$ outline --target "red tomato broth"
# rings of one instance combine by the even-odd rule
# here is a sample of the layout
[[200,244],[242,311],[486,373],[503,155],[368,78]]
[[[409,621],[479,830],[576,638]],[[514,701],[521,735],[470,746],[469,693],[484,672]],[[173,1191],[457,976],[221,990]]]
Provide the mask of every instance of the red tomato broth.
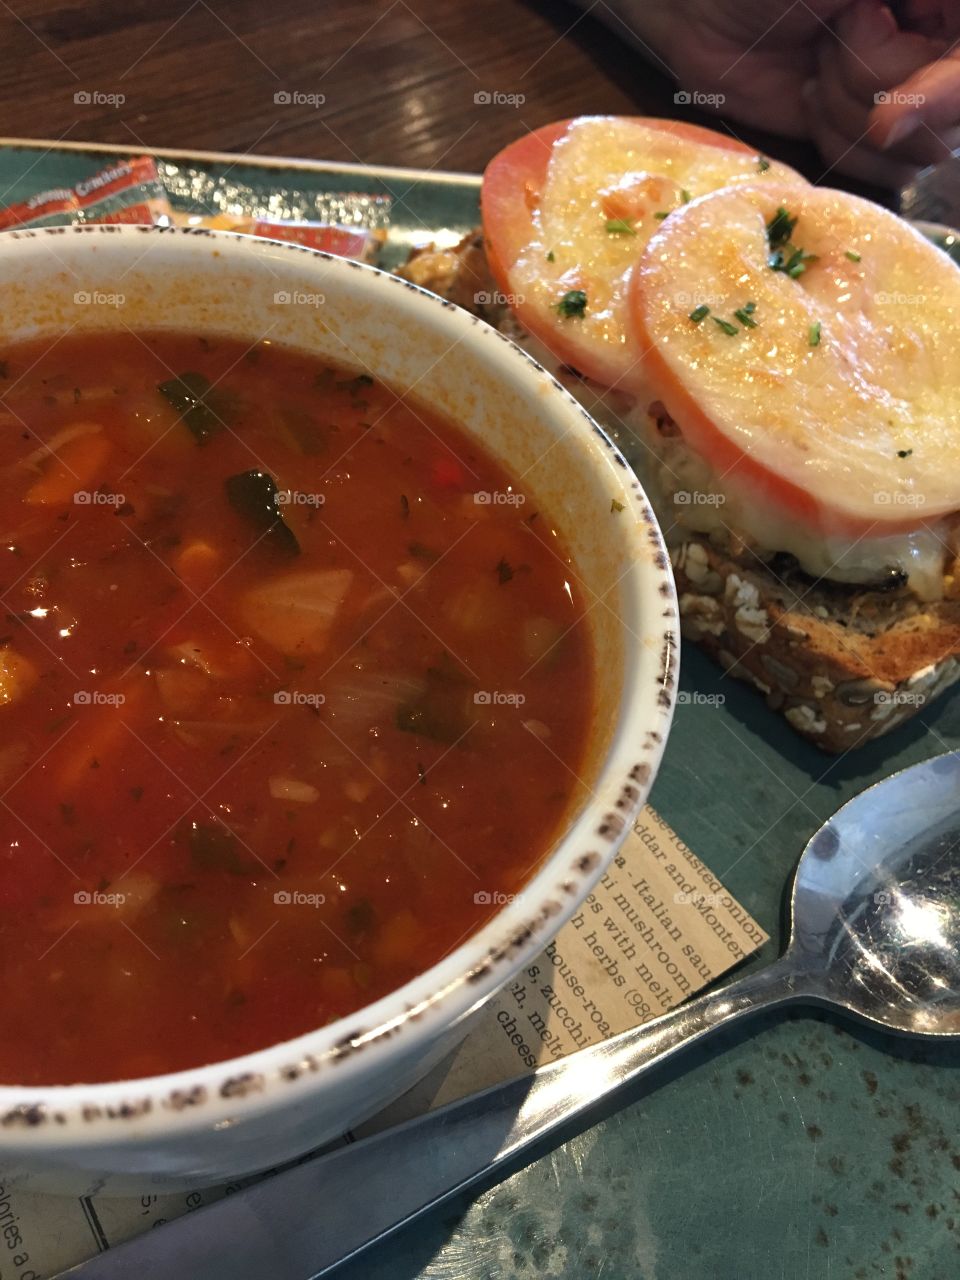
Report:
[[0,793],[0,950],[6,990],[0,1081],[28,1085],[102,1081],[176,1070],[241,1054],[304,1033],[373,1001],[440,960],[524,886],[572,811],[582,804],[595,661],[576,575],[548,518],[510,479],[463,431],[379,383],[268,343],[124,333],[19,345],[6,350],[0,385],[3,634],[0,638]]

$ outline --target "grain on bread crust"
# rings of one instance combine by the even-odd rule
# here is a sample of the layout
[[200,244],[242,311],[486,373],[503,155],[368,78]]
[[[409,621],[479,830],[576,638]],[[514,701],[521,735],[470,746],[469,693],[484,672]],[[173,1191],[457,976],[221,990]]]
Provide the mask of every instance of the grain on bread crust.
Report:
[[905,591],[888,600],[887,593],[855,588],[840,588],[863,612],[875,615],[874,625],[849,626],[816,583],[799,590],[759,562],[749,567],[713,547],[706,538],[694,535],[671,550],[678,594],[682,634],[710,654],[729,674],[748,682],[765,695],[769,707],[783,714],[794,729],[826,751],[837,754],[883,734],[912,717],[960,677],[960,605],[951,601],[917,607]]
[[[679,542],[669,529],[683,636],[710,654],[730,675],[754,685],[797,732],[829,753],[841,753],[888,732],[919,712],[960,678],[960,605],[951,573],[945,600],[927,605],[901,584],[876,589],[813,580],[774,559],[767,563],[746,551],[741,555],[713,544],[707,535],[686,531]],[[497,293],[486,263],[482,233],[475,230],[450,249],[417,249],[399,273],[510,332],[514,319]]]
[[431,244],[413,249],[406,262],[397,268],[397,273],[411,282],[429,290],[496,325],[505,308],[505,302],[501,300],[487,262],[482,231],[476,230],[463,237],[454,247],[443,249]]

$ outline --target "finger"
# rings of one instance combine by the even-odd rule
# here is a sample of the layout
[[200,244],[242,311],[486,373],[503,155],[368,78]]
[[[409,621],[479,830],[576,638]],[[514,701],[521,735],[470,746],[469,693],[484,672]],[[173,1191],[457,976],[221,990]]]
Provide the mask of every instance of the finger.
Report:
[[[940,162],[947,155],[949,143],[936,136],[938,131],[924,128],[922,118],[915,114],[918,96],[889,88],[906,84],[939,58],[944,44],[898,30],[888,9],[872,0],[860,0],[836,23],[836,39],[821,40],[818,52],[819,81],[826,115],[834,120],[837,131],[852,142],[867,133],[867,144],[890,151],[893,161],[921,167]],[[872,114],[877,105],[885,107],[885,128],[879,129]]]
[[905,80],[874,108],[870,120],[870,141],[882,148],[891,148],[924,125],[936,135],[944,136],[960,123],[960,58],[950,57],[933,62]]
[[901,83],[944,54],[946,47],[944,43],[899,30],[889,9],[870,0],[858,0],[835,25],[834,38],[821,41],[819,47],[819,74],[823,80],[838,79],[853,98],[871,104],[875,93]]
[[821,116],[833,122],[836,133],[846,136],[848,143],[857,141],[866,134],[874,104],[873,92],[860,85],[852,87],[849,79],[841,73],[840,65],[846,56],[844,50],[830,37],[821,41],[818,52],[818,75],[804,89],[805,97],[812,99],[816,95]]
[[909,29],[952,40],[960,36],[960,15],[954,0],[904,0],[901,11],[901,22]]
[[815,85],[806,90],[804,96],[809,131],[827,166],[823,174],[819,175],[818,181],[824,181],[833,173],[841,173],[897,191],[915,176],[917,166],[904,163],[878,151],[864,140],[851,139],[845,136],[824,109],[823,101]]
[[[839,72],[839,63],[845,56],[844,49],[831,40],[825,38],[818,51],[819,75],[815,82],[805,86],[804,95],[818,97],[821,117],[832,123],[834,133],[845,140],[845,146],[856,146],[866,151],[879,150],[869,135],[872,113],[878,99],[885,100],[890,91],[882,90],[863,100],[853,92],[848,81]],[[938,163],[950,152],[950,139],[940,139],[918,119],[913,128],[902,130],[902,137],[889,144],[889,158],[896,163],[921,168]],[[866,81],[861,79],[859,89],[867,89]],[[833,145],[834,154],[839,154],[839,145]]]
[[878,148],[870,136],[871,117],[875,106],[873,100],[866,104],[853,97],[837,77],[827,74],[803,87],[805,98],[817,97],[822,118],[831,123],[836,136],[843,139],[847,147],[853,145],[878,154],[884,151],[893,162],[910,166],[916,169],[939,163],[949,155],[958,141],[952,131],[943,138],[924,126],[922,120],[916,119],[914,127],[904,131],[903,135],[886,148]]

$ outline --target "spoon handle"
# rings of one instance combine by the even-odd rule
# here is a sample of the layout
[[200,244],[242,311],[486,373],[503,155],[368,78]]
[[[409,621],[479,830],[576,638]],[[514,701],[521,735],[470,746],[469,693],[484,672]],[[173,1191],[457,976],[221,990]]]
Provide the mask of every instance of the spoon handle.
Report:
[[676,1052],[745,1015],[803,999],[808,992],[789,960],[784,959],[690,1002],[657,1019],[524,1076],[467,1097],[383,1133],[306,1162],[80,1265],[67,1274],[74,1280],[181,1280],[184,1275],[202,1275],[208,1280],[262,1280],[265,1275],[283,1275],[286,1280],[313,1280],[490,1173],[563,1123],[587,1111],[601,1099]]

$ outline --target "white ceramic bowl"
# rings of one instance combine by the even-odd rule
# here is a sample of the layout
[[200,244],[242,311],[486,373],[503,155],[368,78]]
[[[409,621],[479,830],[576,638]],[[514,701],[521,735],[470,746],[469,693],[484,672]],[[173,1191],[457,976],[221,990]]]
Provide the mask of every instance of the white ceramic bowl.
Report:
[[646,797],[661,756],[673,708],[678,631],[672,575],[657,524],[640,486],[607,438],[565,390],[501,334],[467,313],[390,275],[294,246],[226,234],[95,225],[0,235],[0,279],[5,303],[0,329],[4,342],[67,331],[170,329],[292,344],[338,364],[364,368],[449,415],[482,441],[555,517],[582,580],[599,598],[587,615],[597,653],[598,687],[587,775],[593,799],[575,815],[522,894],[446,958],[385,998],[334,1024],[246,1056],[169,1075],[116,1083],[35,1088],[0,1086],[0,1164],[6,1181],[78,1191],[215,1182],[295,1157],[348,1128],[411,1085],[466,1033],[469,1017],[542,948],[576,909],[607,866]]

